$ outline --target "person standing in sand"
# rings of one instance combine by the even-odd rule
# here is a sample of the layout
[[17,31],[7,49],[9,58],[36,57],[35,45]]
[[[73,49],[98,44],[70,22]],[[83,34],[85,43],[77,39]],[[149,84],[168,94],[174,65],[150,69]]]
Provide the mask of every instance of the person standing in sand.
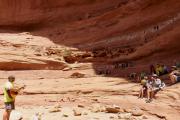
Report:
[[14,86],[15,78],[14,76],[10,76],[9,75],[8,80],[5,84],[3,88],[4,97],[5,109],[3,116],[3,120],[9,120],[10,118],[11,111],[15,109],[15,98],[20,90],[23,89],[24,89],[25,86],[24,86],[20,88],[15,88]]

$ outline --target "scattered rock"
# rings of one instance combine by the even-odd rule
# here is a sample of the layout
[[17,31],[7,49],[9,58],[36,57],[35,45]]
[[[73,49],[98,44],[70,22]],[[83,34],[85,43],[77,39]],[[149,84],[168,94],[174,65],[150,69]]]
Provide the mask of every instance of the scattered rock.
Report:
[[65,61],[66,62],[72,64],[76,62],[77,60],[77,58],[72,56],[63,56],[63,57]]
[[106,109],[107,113],[119,113],[120,111],[120,109],[118,108],[111,107],[107,107]]
[[81,116],[82,115],[82,111],[80,109],[76,108],[77,109],[73,109],[74,115],[75,116]]
[[143,115],[143,111],[141,109],[137,108],[133,108],[131,112],[133,116],[142,116]]
[[57,55],[58,53],[58,51],[52,48],[46,48],[46,52],[45,53],[49,56],[53,55]]
[[119,119],[118,118],[118,116],[116,115],[112,115],[108,118],[115,120]]
[[91,91],[81,91],[83,95],[84,94],[89,94],[94,92],[90,90]]
[[69,115],[65,114],[61,115],[64,117],[69,117]]
[[62,108],[60,104],[58,104],[53,107],[55,108]]
[[61,112],[60,108],[59,108],[54,107],[50,109],[49,112],[52,113],[57,112]]
[[133,111],[132,114],[134,116],[142,116],[143,115],[143,111],[137,110],[139,111]]
[[72,78],[82,78],[86,75],[78,72],[76,72],[72,74],[71,77]]
[[93,98],[95,99],[90,99],[96,102],[99,100],[97,99]]
[[111,113],[115,113],[124,112],[124,109],[121,109],[120,106],[114,105],[110,107],[106,107],[106,112]]
[[143,117],[142,115],[142,119],[148,119],[148,117],[144,115]]
[[121,106],[113,105],[114,108],[119,109],[119,112],[124,112],[124,108],[119,107]]
[[131,109],[127,108],[129,109],[124,109],[124,112],[131,113],[132,109]]
[[64,71],[68,71],[73,69],[69,67],[66,67],[62,70]]
[[[53,102],[51,103],[56,102],[58,101],[55,100],[48,100],[48,102]],[[41,82],[40,85],[42,84]]]
[[85,106],[80,104],[79,103],[78,107],[83,108],[85,108]]
[[121,119],[128,119],[128,120],[132,117],[132,113],[122,113],[118,115],[118,118]]
[[98,112],[106,112],[106,108],[105,107],[100,105],[101,104],[93,104],[91,108],[90,107],[91,112],[97,113]]
[[22,47],[22,44],[14,44],[11,46],[19,48],[20,47]]
[[33,54],[36,56],[43,56],[39,53],[35,53],[37,54]]

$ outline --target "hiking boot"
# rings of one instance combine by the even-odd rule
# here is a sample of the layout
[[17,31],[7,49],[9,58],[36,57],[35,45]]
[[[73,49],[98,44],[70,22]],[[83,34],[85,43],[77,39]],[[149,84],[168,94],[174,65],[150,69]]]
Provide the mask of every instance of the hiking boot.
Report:
[[146,103],[150,103],[152,100],[153,99],[148,99],[147,98]]

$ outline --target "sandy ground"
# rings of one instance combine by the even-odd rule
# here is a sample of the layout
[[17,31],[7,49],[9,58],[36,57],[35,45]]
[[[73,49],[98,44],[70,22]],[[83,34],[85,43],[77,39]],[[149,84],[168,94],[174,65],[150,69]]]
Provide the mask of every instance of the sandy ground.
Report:
[[[11,74],[16,75],[16,82],[19,84],[23,84],[27,85],[26,89],[24,90],[22,94],[17,97],[16,104],[16,111],[12,114],[16,114],[18,112],[22,113],[24,120],[31,120],[33,115],[37,113],[43,113],[42,117],[46,120],[53,120],[57,119],[62,120],[114,120],[119,119],[117,114],[102,112],[92,112],[91,107],[97,104],[104,106],[118,106],[126,111],[137,107],[143,111],[143,116],[130,118],[137,120],[145,118],[151,120],[158,120],[162,119],[173,120],[178,120],[180,117],[180,99],[180,94],[179,90],[180,88],[179,84],[165,88],[165,90],[158,93],[155,100],[152,101],[152,103],[146,103],[144,99],[138,99],[137,96],[140,85],[135,83],[132,83],[122,78],[116,78],[99,76],[93,75],[93,70],[85,70],[80,72],[85,73],[89,77],[75,79],[69,77],[72,73],[77,71],[45,71],[38,70],[40,71],[0,71],[0,74],[2,77],[0,81],[1,89],[3,84],[6,80],[6,77]],[[73,110],[77,108],[79,104],[84,107],[79,109],[83,114],[80,116],[74,116]],[[60,112],[50,113],[49,111],[57,104],[61,106]],[[0,117],[2,117],[3,107],[2,95],[0,96],[1,104]],[[64,115],[68,115],[68,117],[64,117]]]

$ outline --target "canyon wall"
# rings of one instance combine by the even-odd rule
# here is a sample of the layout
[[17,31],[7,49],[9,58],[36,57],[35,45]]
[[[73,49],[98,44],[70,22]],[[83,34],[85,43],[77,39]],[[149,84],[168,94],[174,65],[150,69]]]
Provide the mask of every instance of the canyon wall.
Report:
[[80,19],[83,17],[87,16],[85,13],[90,12],[96,16],[101,13],[105,12],[109,10],[115,5],[119,3],[119,2],[120,1],[116,0],[111,1],[111,4],[109,4],[109,0],[74,0],[76,1],[68,0],[12,0],[0,0],[0,26],[27,26],[36,25],[36,26],[40,24],[47,25],[52,24],[52,22],[64,23],[67,22],[75,21]]
[[[32,0],[0,0],[0,31],[4,33],[13,32],[17,33],[22,32],[29,32],[33,36],[40,36],[49,40],[57,45],[76,48],[80,51],[87,51],[92,53],[94,58],[90,61],[99,62],[111,63],[118,62],[131,61],[142,62],[149,61],[149,64],[154,62],[153,60],[169,63],[172,59],[180,59],[179,51],[180,52],[179,46],[180,42],[179,30],[180,26],[180,0],[106,0]],[[37,41],[42,40],[38,38]],[[29,42],[32,41],[28,38]]]

